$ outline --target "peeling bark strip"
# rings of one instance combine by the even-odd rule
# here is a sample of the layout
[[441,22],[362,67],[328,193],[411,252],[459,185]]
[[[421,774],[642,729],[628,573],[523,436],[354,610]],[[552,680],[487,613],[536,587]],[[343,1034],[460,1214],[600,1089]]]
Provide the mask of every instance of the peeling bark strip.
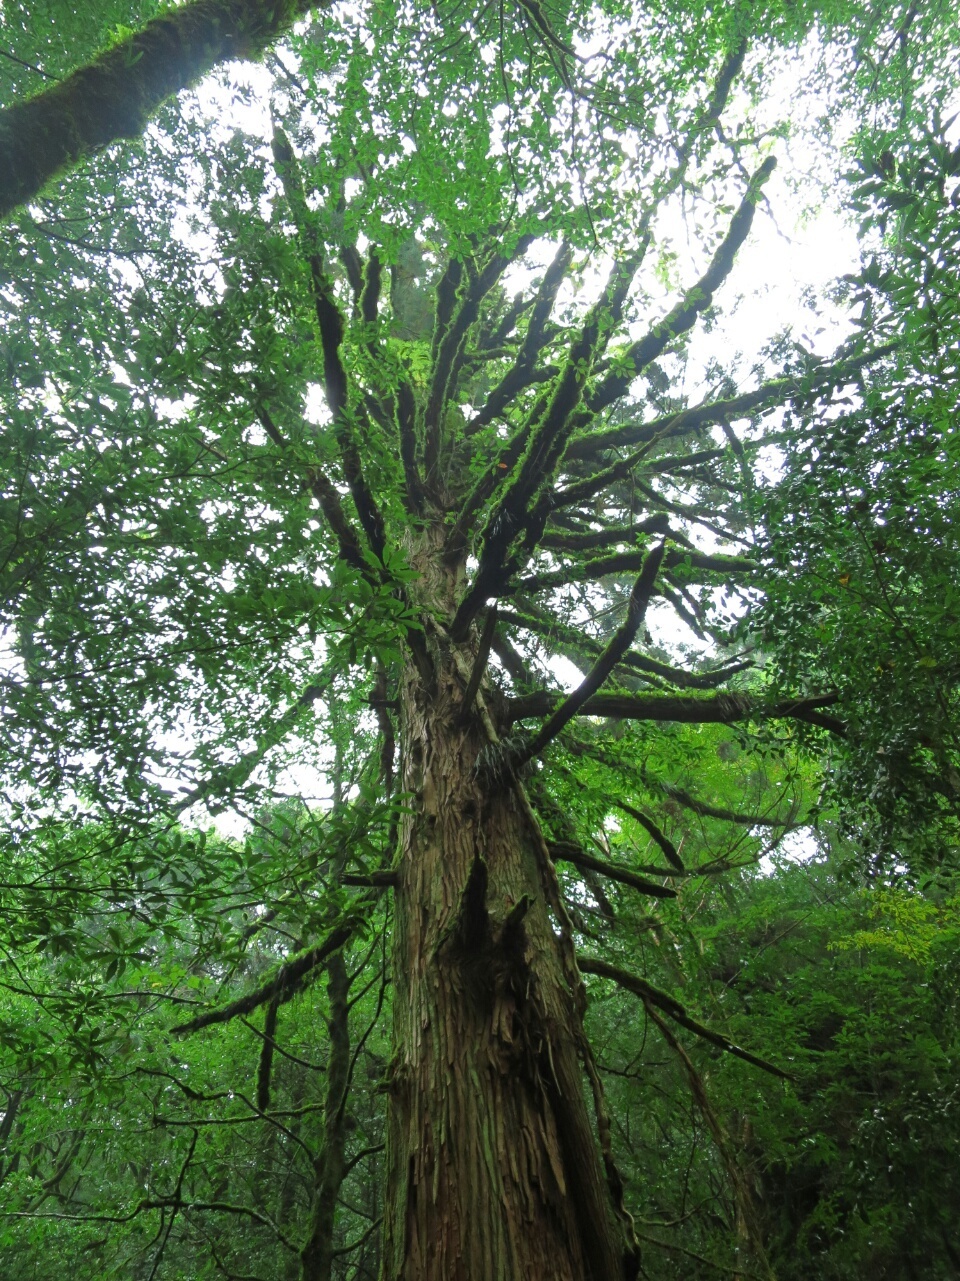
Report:
[[150,117],[167,98],[191,85],[220,62],[254,56],[300,16],[319,5],[313,0],[197,0],[152,19],[142,30],[116,44],[51,87],[0,112],[0,215],[6,214],[38,194],[45,184],[78,162],[119,139],[139,137]]

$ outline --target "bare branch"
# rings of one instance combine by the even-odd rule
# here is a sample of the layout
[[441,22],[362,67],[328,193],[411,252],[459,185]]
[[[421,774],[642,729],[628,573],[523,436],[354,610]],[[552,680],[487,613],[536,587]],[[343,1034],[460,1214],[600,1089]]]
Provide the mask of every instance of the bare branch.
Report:
[[[845,723],[819,712],[820,708],[837,704],[838,694],[826,694],[768,704],[751,694],[720,693],[708,696],[672,695],[595,694],[579,708],[577,715],[684,723],[731,723],[741,720],[791,718],[810,722],[841,736],[847,735]],[[564,695],[551,691],[539,691],[508,700],[509,717],[513,721],[548,715],[563,701]]]
[[[753,667],[752,660],[737,661],[710,672],[689,672],[629,650],[621,659],[619,666],[645,676],[668,682],[680,688],[714,689],[735,675]],[[563,624],[551,616],[528,612],[520,613],[501,609],[498,614],[499,622],[533,632],[546,638],[568,655],[576,653],[585,657],[595,657],[602,651],[601,643],[587,635],[583,630]],[[527,604],[526,610],[535,610],[535,605]]]
[[427,402],[424,413],[424,443],[423,466],[429,483],[438,461],[442,432],[443,418],[449,392],[455,383],[462,361],[466,336],[478,316],[481,303],[511,262],[522,255],[534,239],[532,234],[522,236],[511,254],[494,254],[465,291],[459,310],[454,314],[439,340]]
[[652,593],[655,580],[664,556],[665,544],[660,542],[645,557],[641,573],[636,582],[628,602],[626,618],[582,684],[559,705],[523,753],[523,759],[529,760],[540,754],[574,716],[578,715],[583,707],[602,685],[631,645],[642,622]]
[[629,886],[649,896],[659,898],[676,898],[675,890],[647,879],[630,870],[586,854],[581,848],[569,842],[549,842],[548,846],[552,859],[556,862],[567,862],[577,867],[601,874],[609,879]]
[[639,823],[661,849],[674,871],[682,874],[687,871],[674,844],[651,818],[631,805],[621,800],[613,801],[615,807]]
[[[289,139],[279,125],[274,125],[272,144],[274,160],[310,271],[315,309],[323,354],[324,392],[331,415],[345,478],[350,489],[361,525],[373,552],[382,561],[385,548],[385,532],[382,516],[365,479],[351,419],[347,373],[340,353],[345,331],[344,320],[334,294],[333,284],[325,269],[322,249],[306,199],[300,167]],[[379,270],[373,275],[379,292]]]
[[673,997],[642,978],[612,965],[601,959],[581,955],[578,960],[581,971],[609,979],[662,1011],[675,1022],[722,1049],[781,1079],[793,1080],[790,1074],[761,1058],[743,1049],[724,1035],[709,1028],[690,1016],[685,1007]]

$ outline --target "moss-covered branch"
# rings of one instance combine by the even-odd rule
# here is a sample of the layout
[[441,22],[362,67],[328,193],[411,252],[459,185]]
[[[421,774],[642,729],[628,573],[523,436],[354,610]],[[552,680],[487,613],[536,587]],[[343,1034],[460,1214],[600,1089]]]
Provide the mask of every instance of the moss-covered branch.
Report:
[[[591,560],[556,571],[533,575],[516,582],[517,592],[538,592],[560,587],[573,582],[592,582],[609,575],[635,572],[641,568],[645,553],[641,551],[629,551]],[[757,562],[748,558],[731,555],[702,553],[690,550],[671,549],[663,561],[665,570],[685,564],[694,569],[731,575],[756,572],[759,567]]]
[[665,544],[661,542],[652,548],[645,556],[640,574],[630,595],[625,619],[579,687],[560,703],[537,733],[524,754],[528,760],[539,754],[581,710],[602,685],[629,649],[643,621],[665,550]]
[[754,389],[726,399],[705,403],[644,423],[625,424],[580,435],[571,440],[565,454],[565,461],[593,458],[609,450],[635,446],[655,440],[675,439],[709,426],[737,420],[804,396],[824,395],[853,381],[861,370],[891,354],[896,348],[896,343],[888,343],[858,356],[823,367],[814,374],[803,376],[793,375],[771,380]]
[[581,869],[597,873],[609,879],[629,886],[648,896],[660,898],[675,898],[677,892],[669,887],[649,880],[630,870],[586,854],[580,847],[568,842],[551,842],[548,846],[553,862],[567,862]]
[[0,112],[0,216],[31,199],[51,180],[79,162],[121,138],[137,138],[161,104],[172,95],[193,84],[214,67],[227,60],[255,56],[297,18],[318,5],[312,0],[194,0],[154,18],[137,32],[110,47],[92,61],[33,96]]
[[[689,672],[629,650],[620,660],[620,667],[644,676],[667,682],[679,688],[702,689],[715,689],[733,676],[751,668],[754,662],[748,659],[730,663],[710,672]],[[602,651],[601,643],[584,633],[582,627],[574,627],[560,622],[552,617],[542,616],[529,612],[532,606],[528,606],[525,612],[500,611],[499,618],[502,623],[541,635],[560,647],[568,657],[575,655],[589,659],[596,658]]]
[[307,977],[321,966],[331,956],[345,945],[354,932],[355,923],[351,921],[336,928],[320,943],[307,949],[279,967],[263,985],[228,1004],[200,1015],[186,1023],[178,1025],[171,1029],[172,1034],[189,1034],[211,1025],[226,1023],[239,1016],[251,1013],[262,1005],[275,1001],[281,1004],[291,999],[301,988]]

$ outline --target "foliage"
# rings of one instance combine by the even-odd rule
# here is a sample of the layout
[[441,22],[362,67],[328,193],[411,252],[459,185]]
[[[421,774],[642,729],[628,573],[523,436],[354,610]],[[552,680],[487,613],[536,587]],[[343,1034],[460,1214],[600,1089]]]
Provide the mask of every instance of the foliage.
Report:
[[876,856],[889,868],[906,858],[912,867],[952,865],[957,841],[956,638],[958,622],[955,564],[957,514],[957,344],[960,316],[954,264],[960,244],[957,207],[960,149],[951,147],[936,115],[932,126],[913,130],[899,162],[884,144],[897,145],[887,134],[869,141],[854,192],[865,240],[865,267],[845,283],[864,331],[892,334],[895,343],[885,376],[864,378],[855,401],[842,413],[806,414],[783,432],[787,460],[783,478],[765,496],[764,526],[771,531],[767,554],[776,577],[765,614],[765,634],[776,650],[777,678],[791,688],[828,683],[839,690],[855,734],[837,762],[836,792],[853,828],[875,842]]
[[[927,945],[907,962],[894,935],[870,936],[859,928],[895,903],[900,918],[931,919],[930,902],[905,890],[879,908],[870,889],[839,885],[826,863],[785,864],[765,876],[750,875],[705,894],[688,894],[662,912],[643,949],[651,980],[682,979],[685,992],[696,991],[717,1025],[788,1066],[794,1079],[777,1083],[734,1058],[707,1051],[696,1059],[756,1199],[777,1277],[855,1278],[868,1266],[882,1277],[951,1276],[956,1266],[956,1241],[950,1209],[954,1197],[958,1032],[955,978],[958,955],[956,924],[924,934]],[[627,998],[608,988],[592,1013],[611,1076],[611,1102],[641,1198],[635,1207],[648,1236],[669,1246],[657,1263],[658,1275],[708,1276],[737,1265],[738,1211],[701,1114],[685,1100],[688,1083],[651,1028],[640,1039]],[[712,1266],[700,1265],[682,1250],[700,1253]]]

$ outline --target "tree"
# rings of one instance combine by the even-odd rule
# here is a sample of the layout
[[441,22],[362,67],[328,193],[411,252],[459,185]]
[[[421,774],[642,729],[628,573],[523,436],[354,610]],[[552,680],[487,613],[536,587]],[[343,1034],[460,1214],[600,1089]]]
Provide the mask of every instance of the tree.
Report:
[[[349,1165],[344,1131],[348,981],[367,931],[390,929],[392,1002],[382,1260],[385,1278],[637,1276],[641,1257],[616,1158],[601,1075],[584,1024],[586,971],[629,987],[672,1046],[672,1023],[761,1069],[778,1070],[659,987],[600,958],[578,962],[582,899],[603,903],[605,880],[668,901],[679,883],[759,858],[764,840],[805,818],[804,753],[847,733],[847,710],[832,684],[772,688],[741,615],[762,583],[752,545],[753,458],[768,438],[769,410],[835,398],[889,351],[862,333],[829,363],[770,369],[744,390],[732,361],[683,372],[695,327],[722,323],[714,299],[734,273],[774,170],[774,138],[748,112],[778,56],[813,29],[807,15],[744,10],[550,13],[528,3],[514,19],[404,8],[346,14],[277,55],[271,148],[237,131],[220,141],[186,99],[167,107],[139,151],[94,163],[92,180],[23,215],[8,246],[5,558],[10,836],[11,888],[25,940],[64,957],[62,982],[28,966],[12,994],[41,1000],[85,1072],[105,1063],[104,1027],[119,1046],[144,1012],[183,1039],[265,1009],[257,1100],[268,1106],[278,1011],[326,969],[330,1051],[311,1229],[299,1239],[304,1277],[330,1275],[334,1204]],[[833,102],[856,101],[865,64],[878,100],[938,50],[939,16],[883,10],[863,21]],[[329,815],[275,820],[289,758],[339,777],[345,751],[359,756]],[[185,1196],[199,1138],[175,1149],[176,1177],[133,1211],[160,1214],[154,1273],[177,1219],[224,1202]],[[269,851],[181,832],[180,818],[199,803],[248,815]],[[668,605],[702,646],[686,663],[655,629]],[[731,1157],[746,1248],[764,1269],[762,1232]],[[839,6],[819,25],[826,67],[857,11]],[[676,220],[685,203],[696,218],[694,261],[681,259]],[[685,848],[692,824],[735,835]],[[559,656],[580,668],[572,693],[561,687]],[[733,765],[722,778],[703,764],[708,755]],[[104,987],[80,977],[94,963]]]

